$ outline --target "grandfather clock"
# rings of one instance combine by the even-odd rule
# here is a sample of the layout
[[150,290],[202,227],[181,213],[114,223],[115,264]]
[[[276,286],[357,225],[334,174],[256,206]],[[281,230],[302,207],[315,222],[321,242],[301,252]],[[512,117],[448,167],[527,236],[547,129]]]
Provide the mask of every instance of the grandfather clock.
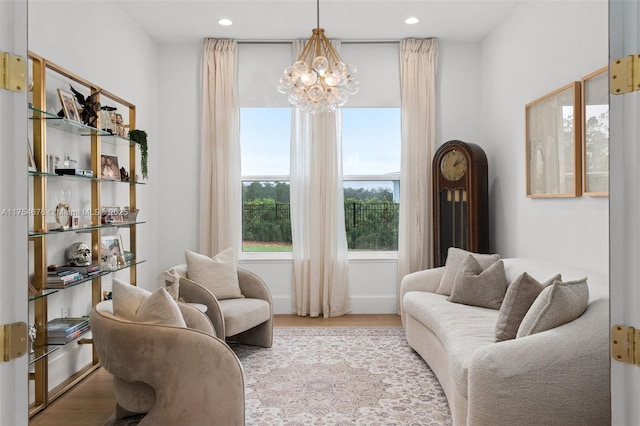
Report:
[[485,153],[478,145],[457,140],[452,140],[440,146],[433,159],[434,252],[435,267],[445,265],[448,248],[455,247],[475,252],[485,253],[489,251],[488,183],[488,165]]

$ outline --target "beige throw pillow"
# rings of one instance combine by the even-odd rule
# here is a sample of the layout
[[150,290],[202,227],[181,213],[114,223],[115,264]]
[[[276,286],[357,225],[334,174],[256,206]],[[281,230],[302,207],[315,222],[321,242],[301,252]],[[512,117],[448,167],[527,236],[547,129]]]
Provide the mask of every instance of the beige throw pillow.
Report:
[[187,250],[185,254],[187,265],[187,278],[202,285],[213,293],[217,299],[221,299],[239,298],[243,297],[241,293],[237,274],[235,254],[231,248],[218,253],[213,258]]
[[524,317],[535,300],[543,289],[554,282],[561,280],[561,274],[556,275],[544,283],[540,283],[524,271],[513,283],[508,286],[503,302],[501,306],[495,330],[496,336],[496,341],[510,340],[515,338],[519,327]]
[[587,306],[589,297],[589,291],[586,277],[580,280],[564,282],[557,281],[542,290],[523,319],[515,338],[519,338],[534,334],[551,329],[572,321],[582,315]]
[[115,278],[114,277],[112,285],[113,312],[115,316],[131,321],[163,325],[169,325],[182,327],[186,327],[185,321],[177,304],[164,288],[160,288],[153,293]]
[[460,266],[467,256],[471,254],[479,263],[483,270],[487,268],[501,258],[498,254],[483,254],[473,253],[459,248],[451,247],[448,250],[445,268],[441,281],[436,293],[446,295],[450,295],[454,284],[454,280]]
[[136,313],[141,304],[151,295],[151,292],[120,280],[115,277],[112,282],[112,288],[113,312],[115,316],[131,321],[135,320]]
[[503,261],[501,260],[495,262],[484,270],[474,256],[470,254],[462,263],[455,277],[451,294],[448,300],[452,302],[493,309],[499,309],[504,298],[508,283],[506,279]]
[[146,298],[137,310],[135,318],[135,322],[182,327],[187,327],[177,302],[169,295],[165,288],[159,288]]

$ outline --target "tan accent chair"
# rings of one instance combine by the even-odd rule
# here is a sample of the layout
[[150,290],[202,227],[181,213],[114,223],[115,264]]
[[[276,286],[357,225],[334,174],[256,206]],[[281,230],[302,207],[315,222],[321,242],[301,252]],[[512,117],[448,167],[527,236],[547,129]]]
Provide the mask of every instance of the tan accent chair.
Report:
[[245,425],[245,403],[243,371],[239,360],[227,344],[217,338],[210,322],[206,316],[195,308],[180,303],[179,306],[188,328],[133,322],[113,316],[112,301],[104,301],[95,306],[90,315],[91,328],[94,344],[102,366],[115,377],[113,386],[116,403],[116,418],[122,418],[136,414],[147,413],[138,425]]
[[173,267],[180,276],[179,295],[186,303],[199,303],[207,306],[206,313],[213,325],[217,336],[229,341],[270,348],[273,341],[273,321],[272,298],[266,283],[259,277],[253,273],[242,269],[237,270],[239,284],[243,298],[218,300],[211,291],[199,284],[187,278],[187,265],[183,264]]

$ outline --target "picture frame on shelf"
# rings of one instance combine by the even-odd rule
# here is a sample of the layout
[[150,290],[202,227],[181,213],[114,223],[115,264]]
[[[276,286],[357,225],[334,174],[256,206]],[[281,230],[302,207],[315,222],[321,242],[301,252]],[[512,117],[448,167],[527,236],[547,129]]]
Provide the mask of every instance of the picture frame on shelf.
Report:
[[101,222],[103,225],[108,224],[113,224],[122,223],[123,219],[122,210],[117,206],[105,206],[101,208]]
[[58,88],[58,93],[62,106],[65,116],[67,119],[75,121],[80,122],[80,118],[76,103],[75,102],[75,97],[71,94]]
[[113,270],[118,268],[120,266],[125,264],[124,259],[124,249],[121,236],[119,235],[111,235],[107,236],[101,236],[101,244],[100,253],[101,261],[106,264],[102,269],[109,269]]
[[100,177],[104,179],[117,180],[121,180],[120,171],[118,161],[118,157],[115,155],[101,154],[101,164]]
[[606,66],[582,78],[582,130],[583,134],[582,143],[583,161],[582,165],[583,173],[583,196],[608,196],[609,178],[609,77],[608,68]]
[[525,106],[526,136],[526,197],[533,198],[578,197],[582,192],[581,130],[582,126],[581,92],[581,83],[577,81],[560,88],[530,103]]

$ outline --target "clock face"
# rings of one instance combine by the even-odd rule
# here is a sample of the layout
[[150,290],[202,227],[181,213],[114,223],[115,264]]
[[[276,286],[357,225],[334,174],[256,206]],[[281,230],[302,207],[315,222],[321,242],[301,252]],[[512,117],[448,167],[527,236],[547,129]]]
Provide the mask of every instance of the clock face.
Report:
[[446,153],[442,159],[440,165],[442,174],[448,181],[458,181],[465,175],[468,166],[466,157],[463,152],[454,149]]

